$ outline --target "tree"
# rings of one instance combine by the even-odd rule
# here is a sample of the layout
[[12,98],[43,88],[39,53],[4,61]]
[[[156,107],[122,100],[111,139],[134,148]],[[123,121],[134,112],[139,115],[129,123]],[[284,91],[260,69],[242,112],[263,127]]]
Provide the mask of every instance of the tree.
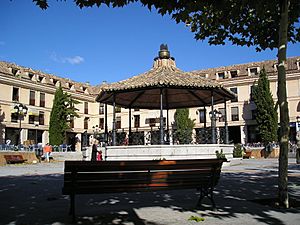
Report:
[[175,136],[175,140],[178,140],[180,144],[190,144],[192,141],[192,132],[195,125],[195,122],[189,118],[189,109],[185,109],[187,108],[183,109],[176,109],[176,111],[174,115],[176,130]]
[[70,128],[69,125],[70,120],[75,117],[79,117],[76,111],[79,110],[75,108],[75,104],[78,104],[79,102],[71,98],[71,95],[68,94],[63,92],[61,85],[56,91],[55,94],[52,110],[50,115],[49,132],[49,143],[52,145],[59,145],[65,142],[66,136],[66,131]]
[[[149,9],[156,8],[159,14],[163,15],[169,13],[177,23],[182,22],[190,26],[191,31],[195,33],[195,39],[202,40],[208,39],[209,44],[220,45],[224,45],[225,41],[229,41],[233,44],[243,46],[256,46],[256,51],[278,48],[278,86],[277,93],[280,116],[280,139],[279,176],[278,188],[280,204],[285,207],[289,207],[287,186],[288,182],[287,170],[288,164],[289,118],[286,88],[286,70],[285,72],[287,44],[289,42],[295,43],[300,41],[300,30],[299,26],[300,10],[300,1],[298,0],[237,0],[214,0],[200,1],[172,0],[168,1],[148,0],[73,0],[80,8],[96,6],[100,7],[103,4],[113,7],[122,7],[133,2],[140,2]],[[44,10],[48,7],[47,0],[34,0],[32,1]]]
[[256,105],[257,110],[256,119],[258,126],[260,136],[265,147],[270,143],[278,140],[277,134],[278,128],[278,119],[277,108],[274,103],[272,94],[270,90],[269,81],[265,69],[260,71],[260,76],[256,86],[254,84],[253,94],[253,98]]

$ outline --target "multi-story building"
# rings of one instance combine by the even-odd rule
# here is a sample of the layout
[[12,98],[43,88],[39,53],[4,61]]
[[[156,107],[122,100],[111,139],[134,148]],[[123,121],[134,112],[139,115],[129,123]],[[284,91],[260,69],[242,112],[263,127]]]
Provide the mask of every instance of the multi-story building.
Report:
[[[104,132],[105,126],[105,105],[94,101],[102,86],[93,86],[48,74],[28,68],[22,67],[12,63],[0,62],[0,144],[9,139],[14,144],[28,142],[48,143],[48,133],[50,114],[56,89],[59,85],[75,99],[81,103],[77,105],[80,117],[74,119],[67,134],[66,144],[72,145],[72,149],[80,150],[82,141],[85,134],[92,135],[97,128],[99,132]],[[260,69],[265,68],[269,77],[271,90],[276,103],[277,79],[277,65],[275,60],[258,62],[194,71],[195,74],[200,74],[204,77],[217,80],[232,91],[237,94],[237,98],[227,103],[227,117],[229,132],[229,139],[235,143],[249,143],[258,142],[259,138],[255,119],[256,107],[252,100],[252,88],[259,75]],[[116,107],[116,128],[119,134],[128,133],[130,122],[132,126],[132,131],[140,136],[140,140],[137,144],[144,144],[157,143],[152,138],[151,142],[147,137],[147,132],[158,133],[159,119],[159,110],[133,109],[130,115],[128,109]],[[295,136],[297,121],[300,117],[300,57],[292,57],[287,60],[287,92],[289,108],[291,135],[291,140],[294,140]],[[202,128],[210,126],[209,108],[191,108],[190,117],[195,120],[195,133]],[[14,108],[19,103],[26,105],[28,109],[27,115],[23,117],[15,117]],[[219,117],[216,126],[220,128],[224,127],[224,104],[214,106],[223,116]],[[165,121],[169,123],[170,131],[174,120],[174,110],[169,110],[168,114],[164,111]],[[108,131],[112,131],[112,106],[107,107],[107,119]],[[122,137],[118,144],[124,144]]]
[[[80,149],[82,134],[85,130],[91,132],[92,126],[98,120],[99,110],[99,103],[95,103],[95,93],[97,93],[99,88],[86,84],[75,82],[69,79],[65,79],[28,68],[23,67],[10,63],[0,62],[0,139],[0,143],[5,143],[8,139],[14,145],[28,141],[31,143],[41,143],[46,144],[48,141],[48,132],[50,116],[55,92],[57,87],[62,86],[63,90],[69,93],[72,97],[80,102],[77,106],[80,118],[76,118],[71,122],[69,131],[67,134],[67,143],[71,143],[74,151],[76,143]],[[20,103],[27,107],[27,114],[19,117],[14,111],[14,107]]]
[[[267,60],[269,61],[256,62],[244,64],[227,66],[222,67],[196,71],[195,72],[211,79],[216,79],[233,92],[237,94],[237,98],[233,100],[227,105],[229,133],[230,139],[235,143],[252,143],[260,141],[256,124],[255,115],[256,117],[256,107],[253,101],[252,96],[253,85],[258,79],[260,70],[265,68],[270,82],[270,87],[275,104],[277,101],[277,60]],[[297,121],[297,117],[300,118],[300,57],[292,57],[287,59],[286,71],[287,97],[289,109],[290,125],[290,138],[293,142],[295,139],[296,125],[298,125]],[[225,126],[222,123],[223,118],[219,118],[220,122],[216,124],[218,127]],[[225,109],[220,105],[219,109],[222,113]]]

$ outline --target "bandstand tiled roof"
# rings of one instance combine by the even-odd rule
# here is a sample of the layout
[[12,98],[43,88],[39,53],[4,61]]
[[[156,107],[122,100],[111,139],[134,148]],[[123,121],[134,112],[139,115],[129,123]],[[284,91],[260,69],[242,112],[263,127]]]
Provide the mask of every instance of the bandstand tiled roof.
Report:
[[223,102],[227,100],[235,98],[235,95],[221,84],[216,81],[209,79],[197,74],[183,71],[176,67],[174,58],[170,57],[167,49],[161,49],[159,53],[159,57],[155,58],[153,68],[147,72],[130,78],[125,80],[109,84],[105,84],[101,86],[101,90],[96,100],[103,103],[112,104],[115,98],[115,104],[127,108],[160,109],[160,93],[162,90],[163,96],[163,109],[170,109],[190,107],[195,107],[211,105],[212,93],[214,98],[214,104]]

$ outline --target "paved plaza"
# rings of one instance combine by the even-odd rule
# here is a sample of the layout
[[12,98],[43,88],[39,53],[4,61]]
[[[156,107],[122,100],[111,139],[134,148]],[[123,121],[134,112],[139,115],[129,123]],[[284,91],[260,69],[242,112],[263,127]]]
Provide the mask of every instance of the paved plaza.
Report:
[[[186,190],[162,192],[132,193],[93,195],[77,195],[76,202],[77,224],[96,224],[107,225],[111,224],[128,225],[151,225],[220,224],[243,224],[298,225],[300,220],[300,208],[292,208],[285,210],[259,204],[251,201],[257,199],[268,199],[276,196],[277,190],[277,173],[278,163],[277,159],[241,160],[239,165],[223,167],[222,176],[215,190],[215,200],[217,204],[217,210],[212,210],[209,199],[204,201],[203,207],[196,209],[198,194],[193,190]],[[0,166],[0,224],[18,224],[22,225],[43,224],[71,224],[71,219],[68,214],[69,206],[69,197],[61,195],[61,190],[63,183],[63,162],[15,165]],[[295,199],[300,200],[300,165],[295,165],[295,159],[290,159],[289,168],[289,193]],[[191,216],[204,218],[203,222],[188,221]]]

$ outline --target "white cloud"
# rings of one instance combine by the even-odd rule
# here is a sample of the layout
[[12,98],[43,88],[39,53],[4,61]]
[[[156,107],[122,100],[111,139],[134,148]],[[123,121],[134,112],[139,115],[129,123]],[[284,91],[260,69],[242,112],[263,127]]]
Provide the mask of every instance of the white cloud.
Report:
[[68,57],[64,57],[57,55],[57,53],[56,52],[52,52],[50,55],[50,59],[51,59],[56,62],[63,63],[68,63],[73,65],[78,64],[80,64],[84,62],[84,58],[80,56]]
[[67,62],[69,62],[71,64],[79,64],[83,62],[84,62],[84,58],[80,56],[73,56],[75,57],[71,57],[65,58]]

